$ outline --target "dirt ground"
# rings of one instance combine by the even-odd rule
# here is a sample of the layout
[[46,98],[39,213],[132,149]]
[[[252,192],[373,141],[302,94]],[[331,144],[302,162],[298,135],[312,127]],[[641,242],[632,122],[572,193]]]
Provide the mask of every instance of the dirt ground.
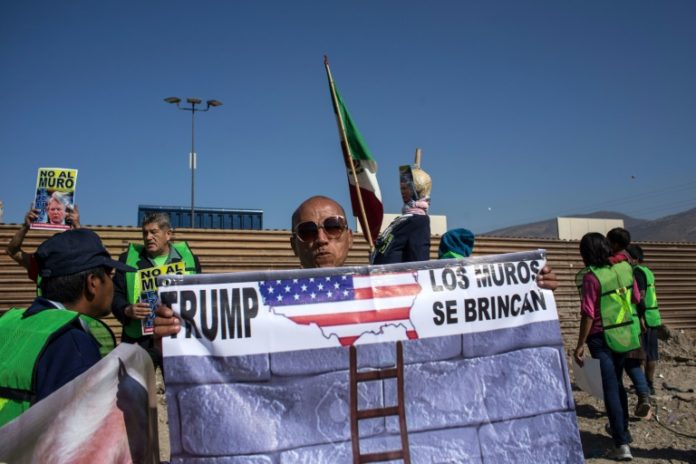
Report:
[[[657,366],[655,384],[656,395],[652,398],[654,415],[650,420],[631,419],[630,429],[634,441],[630,447],[636,464],[696,463],[696,338],[680,331],[673,331],[669,340],[660,342],[660,360]],[[603,402],[576,388],[574,392],[579,429],[586,463],[601,464],[616,462],[602,457],[607,449],[613,445],[611,439],[604,429],[607,422]],[[160,371],[158,369],[157,378],[160,446],[161,461],[168,461],[170,457],[169,436],[167,424],[164,387]],[[636,395],[629,393],[629,408],[632,413],[636,403]],[[624,384],[629,387],[631,381],[626,376]]]
[[[673,331],[669,340],[659,342],[660,360],[657,366],[655,382],[656,395],[652,399],[654,413],[652,419],[646,421],[631,417],[630,429],[634,442],[630,444],[635,463],[696,463],[696,339],[680,331]],[[604,429],[607,422],[603,402],[576,388],[574,392],[577,417],[586,462],[594,464],[616,462],[603,458],[604,453],[614,443]],[[637,399],[635,394],[629,393],[629,410],[633,412]],[[627,387],[632,384],[626,375],[624,383]]]
[[167,415],[167,406],[164,391],[164,384],[161,369],[157,369],[156,372],[157,399],[158,417],[158,430],[159,436],[160,458],[160,462],[168,462],[170,459],[170,450],[169,435]]

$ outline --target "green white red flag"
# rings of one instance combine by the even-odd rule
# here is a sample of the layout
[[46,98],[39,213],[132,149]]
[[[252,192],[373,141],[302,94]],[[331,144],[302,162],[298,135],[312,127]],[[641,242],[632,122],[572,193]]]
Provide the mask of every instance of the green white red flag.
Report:
[[350,197],[354,216],[358,217],[362,228],[370,246],[374,248],[374,242],[378,236],[383,218],[383,206],[380,188],[377,179],[377,165],[357,127],[354,123],[332,79],[327,59],[325,57],[325,63],[334,109],[336,115],[341,141],[341,145],[348,176]]

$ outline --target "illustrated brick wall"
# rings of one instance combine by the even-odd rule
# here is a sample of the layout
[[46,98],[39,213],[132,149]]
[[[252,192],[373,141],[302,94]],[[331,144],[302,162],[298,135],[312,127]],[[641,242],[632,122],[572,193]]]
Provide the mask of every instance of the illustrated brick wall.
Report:
[[[406,414],[412,463],[507,462],[523,463],[584,462],[558,321],[552,321],[480,333],[403,342]],[[243,463],[262,464],[352,463],[349,393],[349,357],[347,347],[224,358],[181,356],[165,360],[172,463]],[[397,417],[360,420],[361,453],[400,449]],[[396,405],[396,379],[359,383],[358,404],[361,409]],[[359,370],[394,366],[396,351],[394,342],[357,346]]]

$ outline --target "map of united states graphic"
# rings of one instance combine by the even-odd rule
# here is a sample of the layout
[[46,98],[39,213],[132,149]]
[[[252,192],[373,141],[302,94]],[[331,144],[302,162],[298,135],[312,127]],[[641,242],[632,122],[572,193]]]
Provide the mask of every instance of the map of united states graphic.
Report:
[[414,302],[421,289],[415,272],[366,275],[345,275],[265,281],[260,282],[260,291],[265,305],[270,306],[273,313],[287,318],[298,324],[307,325],[315,325],[320,328],[322,335],[327,338],[336,336],[342,346],[350,346],[364,334],[378,334],[388,327],[404,327],[408,339],[418,339],[418,334],[410,319],[410,313]]

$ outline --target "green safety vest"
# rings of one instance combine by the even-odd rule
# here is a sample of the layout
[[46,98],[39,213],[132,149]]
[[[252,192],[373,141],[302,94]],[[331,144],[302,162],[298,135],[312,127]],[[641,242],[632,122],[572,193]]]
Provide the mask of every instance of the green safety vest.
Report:
[[[196,274],[196,268],[195,260],[187,242],[174,242],[169,245],[175,249],[181,257],[185,267],[184,274]],[[137,272],[129,272],[125,273],[127,298],[130,305],[139,302],[140,296],[136,290],[135,280],[137,276]],[[137,268],[144,246],[140,244],[135,244],[131,243],[129,246],[126,259],[126,264],[132,267]],[[139,338],[144,335],[142,333],[141,321],[137,319],[131,319],[124,327],[124,332],[132,338]]]
[[626,260],[610,266],[595,267],[590,265],[590,270],[597,278],[600,284],[600,313],[606,343],[611,350],[618,353],[624,353],[640,347],[640,325],[635,304],[631,301],[633,286],[633,271],[631,265]]
[[60,330],[69,325],[79,318],[89,327],[89,331],[100,345],[100,353],[104,356],[115,347],[115,337],[109,328],[101,321],[70,310],[46,310],[23,319],[25,308],[12,308],[0,318],[0,427],[23,413],[36,401],[35,371],[40,357],[48,344]]
[[582,298],[582,289],[584,277],[589,271],[590,273],[590,267],[586,267],[576,273],[575,278],[575,284],[579,294],[580,298]]
[[643,265],[638,264],[638,265],[633,266],[643,272],[646,278],[646,286],[644,299],[645,309],[645,321],[647,326],[653,328],[661,326],[661,318],[658,305],[654,283],[655,283],[654,275],[650,269]]
[[90,333],[95,339],[99,345],[99,349],[101,357],[104,357],[112,351],[116,346],[116,339],[113,332],[103,320],[93,318],[84,314],[80,314],[79,317],[82,323],[86,325]]

